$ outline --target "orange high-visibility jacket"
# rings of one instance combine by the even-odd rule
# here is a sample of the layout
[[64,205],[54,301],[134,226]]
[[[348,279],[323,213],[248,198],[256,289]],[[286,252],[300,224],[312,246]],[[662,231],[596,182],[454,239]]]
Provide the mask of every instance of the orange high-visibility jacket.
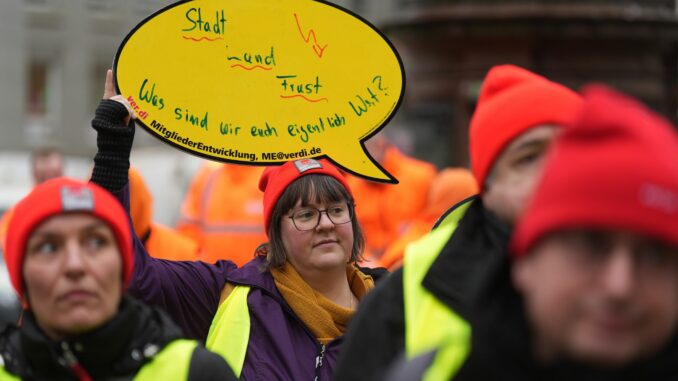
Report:
[[181,215],[177,228],[181,233],[194,239],[200,247],[200,260],[211,262],[221,259],[230,259],[240,266],[251,260],[258,245],[267,241],[263,225],[263,194],[258,188],[259,179],[264,168],[229,164],[206,163],[196,175],[182,204]]
[[436,167],[429,163],[409,157],[402,153],[396,147],[389,147],[386,152],[381,166],[399,180],[398,185],[371,182],[352,176],[346,176],[356,201],[356,213],[358,217],[366,238],[366,249],[365,256],[368,261],[378,259],[389,244],[393,242],[403,231],[406,225],[426,207],[430,187],[436,174]]
[[197,243],[191,239],[182,235],[172,228],[156,223],[152,223],[151,226],[150,234],[144,244],[145,248],[152,257],[177,261],[194,261],[200,259],[199,254],[199,249]]
[[445,168],[439,172],[433,181],[428,197],[427,206],[409,225],[404,233],[388,246],[379,262],[379,266],[393,271],[400,267],[406,246],[430,232],[436,221],[451,207],[478,192],[478,187],[475,179],[471,172],[464,168]]

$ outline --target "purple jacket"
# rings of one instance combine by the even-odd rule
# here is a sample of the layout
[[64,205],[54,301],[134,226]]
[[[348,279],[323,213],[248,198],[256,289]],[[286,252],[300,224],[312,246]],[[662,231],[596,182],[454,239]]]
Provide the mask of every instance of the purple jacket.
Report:
[[[153,258],[149,256],[140,240],[134,236],[135,269],[129,289],[131,294],[149,304],[163,308],[185,332],[189,337],[205,341],[213,318],[218,308],[221,291],[226,281],[251,287],[248,297],[251,325],[247,352],[240,379],[251,380],[330,380],[333,368],[337,360],[339,348],[343,338],[338,338],[324,346],[319,343],[288,305],[278,291],[270,271],[260,271],[265,260],[256,258],[240,268],[230,261],[221,260],[214,264],[201,262],[171,261]],[[129,211],[129,186],[125,186],[122,191],[114,194]]]

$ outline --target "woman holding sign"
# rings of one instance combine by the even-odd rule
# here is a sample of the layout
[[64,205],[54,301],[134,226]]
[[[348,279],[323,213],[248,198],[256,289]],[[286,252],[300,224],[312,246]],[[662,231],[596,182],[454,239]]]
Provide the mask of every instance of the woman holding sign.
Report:
[[58,177],[43,183],[16,205],[9,227],[5,254],[10,279],[25,308],[21,328],[10,327],[0,335],[0,380],[113,380],[235,380],[234,376],[222,358],[206,350],[194,340],[185,340],[179,328],[159,309],[149,307],[122,294],[133,273],[132,232],[127,215],[116,199],[95,184]]
[[[354,213],[353,197],[341,173],[327,161],[305,159],[266,169],[258,186],[264,193],[265,228],[270,242],[258,248],[255,259],[239,269],[230,261],[222,260],[215,263],[166,261],[150,258],[137,238],[134,246],[136,266],[130,289],[133,294],[149,303],[162,306],[191,337],[207,340],[207,346],[225,357],[238,376],[243,379],[286,380],[329,380],[347,324],[359,301],[374,284],[372,275],[379,275],[384,272],[358,268],[355,264],[361,253],[365,241]],[[126,206],[129,202],[127,179],[129,156],[134,134],[134,113],[122,97],[114,94],[110,70],[107,77],[105,95],[96,112],[92,127],[98,132],[98,146],[92,180],[115,193]],[[224,248],[224,257],[228,257],[228,248]]]

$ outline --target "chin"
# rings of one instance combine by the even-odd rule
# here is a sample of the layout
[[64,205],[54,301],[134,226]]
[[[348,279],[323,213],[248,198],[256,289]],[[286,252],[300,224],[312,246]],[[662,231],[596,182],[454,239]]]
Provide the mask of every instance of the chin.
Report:
[[316,255],[315,260],[316,267],[331,268],[335,268],[341,266],[346,266],[348,261],[347,257],[343,254],[335,253],[320,253]]
[[72,315],[67,318],[62,326],[64,332],[68,332],[70,334],[78,334],[90,331],[104,324],[109,320],[101,316],[83,316],[79,314],[75,314],[77,315]]
[[580,361],[595,367],[604,368],[619,368],[630,364],[638,359],[640,354],[633,346],[627,345],[620,343],[607,343],[607,345],[597,345],[586,348],[583,348],[576,352],[576,358]]

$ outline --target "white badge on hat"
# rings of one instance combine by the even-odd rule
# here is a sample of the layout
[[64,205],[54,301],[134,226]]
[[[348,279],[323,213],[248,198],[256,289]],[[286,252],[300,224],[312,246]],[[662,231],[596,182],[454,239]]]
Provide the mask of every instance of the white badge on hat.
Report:
[[90,189],[83,187],[63,187],[61,190],[61,195],[62,207],[64,211],[81,210],[94,210],[94,197]]

